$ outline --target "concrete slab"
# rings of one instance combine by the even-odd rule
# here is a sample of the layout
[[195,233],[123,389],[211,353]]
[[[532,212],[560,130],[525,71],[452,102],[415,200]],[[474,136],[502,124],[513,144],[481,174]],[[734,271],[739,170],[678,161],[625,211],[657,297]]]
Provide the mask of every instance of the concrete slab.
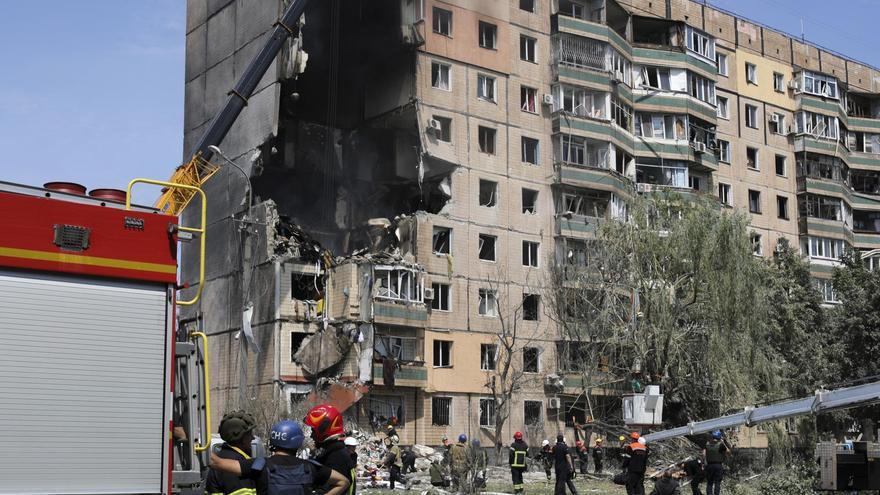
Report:
[[205,123],[208,119],[205,113],[205,94],[206,76],[202,74],[185,84],[184,104],[185,108],[184,117],[184,130],[189,131]]
[[228,92],[234,87],[233,66],[233,61],[231,57],[224,60],[207,71],[206,76],[205,109],[206,116],[211,120],[216,115],[228,99]]
[[185,81],[190,81],[206,71],[207,44],[207,26],[202,24],[186,35],[186,45],[185,54],[186,58],[185,71]]
[[236,0],[235,48],[242,47],[265,32],[273,29],[273,24],[277,21],[281,14],[281,2],[278,0]]
[[205,23],[207,19],[207,0],[187,0],[187,19],[186,32],[188,33],[197,27]]
[[279,103],[280,85],[276,83],[251,96],[248,105],[243,111],[230,130],[221,147],[228,157],[238,157],[256,148],[277,132]]
[[217,64],[222,60],[232,55],[234,51],[234,35],[236,16],[235,4],[231,3],[209,18],[207,22],[207,65],[209,68]]

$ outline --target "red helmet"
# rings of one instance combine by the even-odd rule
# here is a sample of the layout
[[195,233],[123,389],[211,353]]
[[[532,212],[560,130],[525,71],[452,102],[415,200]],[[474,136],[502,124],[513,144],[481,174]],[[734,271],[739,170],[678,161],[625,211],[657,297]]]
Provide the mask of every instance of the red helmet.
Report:
[[328,404],[324,404],[313,407],[309,411],[304,419],[304,423],[312,429],[312,436],[316,442],[322,443],[328,440],[340,437],[344,434],[343,418],[339,411],[334,407]]
[[514,433],[514,439],[517,440],[522,440],[523,438],[523,433],[518,431]]
[[583,446],[583,442],[581,440],[577,440],[575,443],[576,447],[580,448],[581,447]]
[[634,431],[634,432],[631,433],[630,436],[633,440],[637,440],[640,438],[640,434],[639,433]]

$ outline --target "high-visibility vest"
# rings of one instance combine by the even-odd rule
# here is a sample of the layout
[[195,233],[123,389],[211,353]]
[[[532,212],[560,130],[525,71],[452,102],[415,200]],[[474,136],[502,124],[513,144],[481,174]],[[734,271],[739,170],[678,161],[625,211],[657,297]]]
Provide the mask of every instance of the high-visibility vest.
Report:
[[513,463],[510,465],[513,467],[525,467],[526,463],[527,451],[523,450],[514,450],[514,456]]

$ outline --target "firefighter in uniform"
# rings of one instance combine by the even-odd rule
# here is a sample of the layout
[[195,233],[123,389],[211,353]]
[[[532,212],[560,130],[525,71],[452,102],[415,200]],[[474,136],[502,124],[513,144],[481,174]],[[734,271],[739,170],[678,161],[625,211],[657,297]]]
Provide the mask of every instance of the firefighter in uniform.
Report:
[[385,465],[389,470],[390,489],[394,490],[396,482],[400,482],[409,488],[402,474],[403,462],[403,453],[399,446],[399,437],[395,435],[386,438],[385,443],[388,450],[387,456],[385,461]]
[[645,473],[648,463],[648,456],[649,452],[645,441],[638,432],[632,432],[631,435],[632,442],[624,449],[624,454],[629,456],[624,458],[624,467],[627,473],[626,482],[627,495],[645,495],[644,481]]
[[311,428],[311,435],[316,445],[315,460],[321,464],[344,475],[349,482],[348,495],[354,495],[356,488],[356,463],[352,459],[343,439],[345,434],[342,415],[336,408],[328,404],[321,404],[310,409],[304,419],[304,423]]
[[542,443],[542,448],[538,456],[540,457],[548,482],[551,478],[551,469],[553,466],[553,452],[549,440],[544,439]]
[[[221,437],[225,442],[214,449],[214,453],[221,458],[238,461],[245,460],[250,460],[252,455],[251,444],[254,438],[253,431],[256,426],[254,418],[249,414],[243,411],[235,411],[226,414],[222,419],[218,429]],[[241,477],[230,473],[211,468],[206,476],[204,494],[209,495],[256,495],[256,483],[253,479]]]
[[602,473],[603,469],[603,460],[604,456],[603,439],[598,437],[595,441],[595,444],[592,451],[592,455],[594,463],[595,469],[594,473],[598,474]]
[[514,442],[510,445],[509,460],[511,471],[514,493],[522,493],[524,490],[523,474],[526,470],[526,459],[528,450],[528,446],[523,440],[523,434],[520,432],[515,432],[514,437]]

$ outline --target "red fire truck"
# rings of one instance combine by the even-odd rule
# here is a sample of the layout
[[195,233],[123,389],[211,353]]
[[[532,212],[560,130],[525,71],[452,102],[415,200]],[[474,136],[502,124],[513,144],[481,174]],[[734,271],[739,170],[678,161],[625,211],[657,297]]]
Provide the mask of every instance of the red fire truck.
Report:
[[84,187],[68,183],[49,183],[43,189],[0,183],[0,430],[4,435],[4,448],[0,450],[0,494],[164,494],[172,491],[172,484],[198,484],[199,475],[198,453],[210,437],[206,376],[199,378],[205,362],[200,332],[176,330],[175,305],[195,303],[195,299],[177,302],[178,242],[182,237],[202,237],[192,242],[204,242],[203,227],[180,227],[177,218],[150,208],[131,206],[125,191],[96,190],[87,195]]

